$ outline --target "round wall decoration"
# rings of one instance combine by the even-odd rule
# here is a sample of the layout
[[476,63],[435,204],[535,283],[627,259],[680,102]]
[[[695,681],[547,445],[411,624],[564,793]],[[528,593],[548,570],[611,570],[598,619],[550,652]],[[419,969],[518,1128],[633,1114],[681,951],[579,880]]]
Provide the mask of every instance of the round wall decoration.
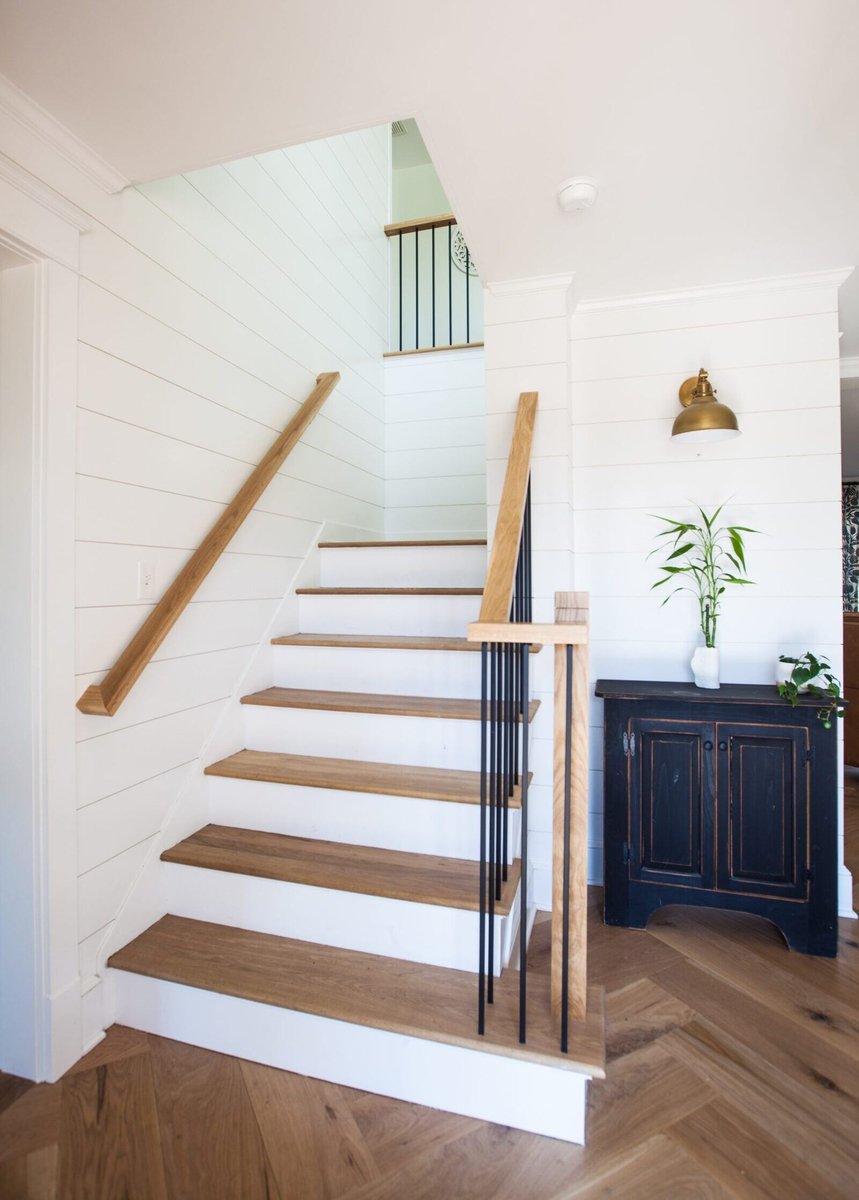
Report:
[[466,273],[466,259],[468,275],[476,277],[478,273],[473,259],[468,253],[466,243],[460,229],[456,228],[453,232],[450,254],[453,263],[461,272]]

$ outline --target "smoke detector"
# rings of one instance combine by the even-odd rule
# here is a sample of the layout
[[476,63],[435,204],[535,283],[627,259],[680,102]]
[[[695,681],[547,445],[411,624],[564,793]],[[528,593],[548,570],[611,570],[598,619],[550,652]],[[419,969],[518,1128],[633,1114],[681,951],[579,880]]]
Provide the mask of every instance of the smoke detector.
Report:
[[587,176],[578,176],[565,180],[560,186],[558,193],[558,201],[561,208],[565,211],[577,211],[591,209],[596,201],[598,193],[598,184],[596,180]]

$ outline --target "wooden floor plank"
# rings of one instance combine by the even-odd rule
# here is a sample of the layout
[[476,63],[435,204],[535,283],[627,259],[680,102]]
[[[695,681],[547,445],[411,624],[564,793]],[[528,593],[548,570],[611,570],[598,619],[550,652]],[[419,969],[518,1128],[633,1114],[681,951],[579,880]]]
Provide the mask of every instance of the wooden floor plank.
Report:
[[31,1152],[22,1158],[0,1162],[0,1199],[5,1200],[55,1200],[58,1196],[58,1146],[53,1144]]
[[[456,803],[480,804],[480,772],[311,756],[304,756],[246,749],[205,767],[206,775],[366,793],[375,793]],[[508,803],[514,807],[520,807],[520,792],[517,786]]]
[[20,1158],[49,1145],[58,1143],[61,1129],[61,1084],[47,1084],[43,1083],[30,1086],[0,1114],[0,1161]]
[[148,1034],[119,1025],[113,1025],[107,1031],[105,1037],[70,1069],[69,1074],[85,1071],[132,1055],[149,1053]]
[[587,1022],[570,1024],[570,1053],[560,1054],[558,1033],[550,1012],[547,974],[529,970],[529,1028],[527,1045],[518,1042],[518,973],[507,971],[495,985],[495,1002],[488,1013],[485,1037],[476,1035],[477,988],[474,974],[174,917],[166,916],[109,959],[112,967],[310,1013],[492,1053],[497,1053],[603,1075],[604,1039],[602,989],[590,992]]
[[751,1200],[806,1200],[833,1196],[832,1189],[828,1181],[810,1167],[806,1161],[781,1142],[769,1136],[761,1126],[723,1100],[717,1099],[673,1124],[667,1135],[705,1170],[733,1194]]
[[[455,859],[216,825],[208,825],[161,854],[162,861],[312,886],[471,911],[479,908],[479,862]],[[514,901],[520,878],[520,865],[517,859],[509,868],[495,911],[507,916]]]
[[774,1076],[765,1059],[701,1018],[697,1018],[680,1029],[674,1030],[659,1041],[662,1047],[700,1077],[701,1081],[751,1120],[761,1122],[770,1135],[802,1157],[813,1170],[825,1177],[835,1196],[853,1196],[859,1165],[855,1136],[850,1145],[845,1145],[841,1137],[829,1129],[829,1109],[813,1101],[806,1091],[793,1085],[787,1078]]
[[651,979],[644,978],[606,995],[606,1057],[609,1062],[655,1041],[671,1029],[681,1026],[694,1017],[695,1010]]
[[565,1194],[578,1200],[660,1200],[740,1200],[743,1194],[727,1190],[677,1145],[671,1143],[663,1134],[657,1134],[643,1143],[636,1152],[615,1169],[593,1183],[585,1182]]
[[287,1200],[275,1181],[238,1060],[154,1036],[151,1040],[151,1056],[164,1154],[164,1169],[170,1197],[197,1197],[215,1200]]
[[244,1062],[240,1068],[264,1143],[273,1175],[283,1198],[300,1197],[304,1200],[333,1200],[377,1178],[380,1174],[347,1099],[336,1085],[308,1078],[260,1064]]
[[65,1200],[115,1200],[118,1196],[132,1200],[167,1200],[161,1152],[161,1141],[149,1055],[135,1055],[76,1074],[66,1076],[62,1082],[62,1121],[58,1173],[58,1193]]
[[[472,699],[367,693],[288,688],[274,686],[241,697],[241,704],[269,707],[442,719],[479,721],[481,717],[481,701]],[[540,700],[531,700],[529,707],[529,722],[533,720],[540,706]]]
[[693,958],[710,973],[751,996],[770,1009],[791,1019],[804,1028],[810,1028],[859,1064],[859,1008],[834,997],[805,979],[799,979],[790,971],[790,964],[786,959],[781,967],[769,962],[762,968],[753,951],[722,933],[717,922],[710,922],[705,936],[701,936],[701,924],[690,910],[674,907],[667,911],[655,914],[648,926],[648,933],[680,953]]

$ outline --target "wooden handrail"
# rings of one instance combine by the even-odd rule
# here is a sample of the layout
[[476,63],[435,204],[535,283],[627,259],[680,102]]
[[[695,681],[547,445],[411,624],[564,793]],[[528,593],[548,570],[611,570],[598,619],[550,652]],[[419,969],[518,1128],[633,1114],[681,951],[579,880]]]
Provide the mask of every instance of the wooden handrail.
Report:
[[390,238],[403,234],[415,233],[434,228],[444,228],[458,224],[457,219],[452,212],[428,217],[409,220],[385,225],[384,230],[385,235]]
[[116,712],[193,596],[283,463],[340,379],[338,371],[319,375],[313,391],[242,486],[198,548],[143,623],[101,683],[89,685],[76,705],[80,711],[92,715],[111,716]]
[[505,623],[509,621],[530,468],[531,453],[538,400],[538,392],[522,392],[520,396],[495,529],[479,619],[481,623]]

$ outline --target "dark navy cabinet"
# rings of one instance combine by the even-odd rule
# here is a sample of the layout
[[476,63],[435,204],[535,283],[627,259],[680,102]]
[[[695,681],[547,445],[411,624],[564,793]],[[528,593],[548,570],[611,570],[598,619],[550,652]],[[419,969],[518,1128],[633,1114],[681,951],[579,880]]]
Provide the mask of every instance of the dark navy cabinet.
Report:
[[655,909],[670,904],[695,904],[759,913],[779,927],[791,948],[813,954],[834,956],[837,942],[837,746],[835,729],[825,730],[811,701],[792,709],[771,686],[727,685],[709,692],[688,684],[600,680],[595,692],[605,700],[604,869],[606,923],[642,928]]

